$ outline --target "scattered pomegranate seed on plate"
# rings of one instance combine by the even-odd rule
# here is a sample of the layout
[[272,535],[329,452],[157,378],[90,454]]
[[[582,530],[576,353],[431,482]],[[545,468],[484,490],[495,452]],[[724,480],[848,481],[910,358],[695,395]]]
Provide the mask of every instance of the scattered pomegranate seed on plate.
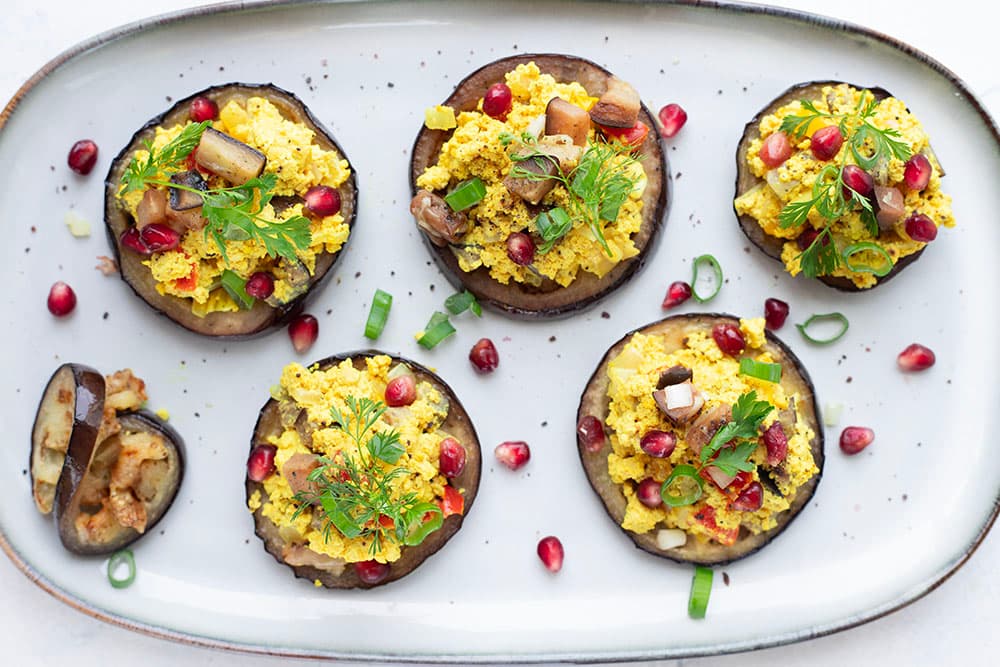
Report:
[[661,108],[657,115],[661,124],[660,131],[661,135],[666,138],[673,138],[682,128],[687,120],[687,114],[683,108],[674,102]]
[[86,175],[90,173],[96,163],[98,155],[98,148],[95,142],[89,140],[81,140],[74,143],[69,152],[67,160],[68,165],[71,170],[81,175]]
[[675,307],[688,300],[692,295],[692,288],[687,282],[681,281],[675,281],[669,286],[666,294],[661,306],[664,309],[669,309]]
[[522,441],[507,441],[502,443],[495,448],[495,455],[498,461],[507,467],[512,470],[517,470],[527,463],[530,458],[530,450],[528,444]]
[[900,352],[897,358],[898,365],[902,370],[912,372],[925,370],[934,365],[936,361],[936,357],[933,351],[929,348],[923,345],[917,343],[913,343]]
[[47,303],[48,310],[57,317],[63,317],[71,313],[75,308],[77,301],[75,293],[69,285],[62,281],[58,281],[52,285],[48,296]]
[[288,329],[288,333],[294,348],[299,353],[303,353],[309,349],[315,342],[318,336],[319,327],[318,322],[314,316],[307,314],[301,314],[293,319],[289,324]]
[[273,444],[256,445],[252,450],[247,461],[247,475],[249,479],[255,482],[262,482],[276,470],[275,463],[275,457],[277,449]]
[[870,445],[874,438],[874,431],[868,427],[849,426],[842,431],[839,442],[840,449],[847,455],[855,455]]
[[488,338],[482,338],[470,349],[469,359],[476,371],[482,374],[490,373],[496,369],[499,362],[499,358],[497,350],[492,341]]
[[560,571],[562,567],[564,559],[564,550],[563,546],[558,538],[554,536],[548,536],[541,539],[537,546],[537,552],[539,557],[543,564],[550,572],[555,573]]
[[785,301],[774,298],[769,298],[765,300],[764,305],[766,328],[773,331],[779,329],[784,325],[789,313],[789,304]]

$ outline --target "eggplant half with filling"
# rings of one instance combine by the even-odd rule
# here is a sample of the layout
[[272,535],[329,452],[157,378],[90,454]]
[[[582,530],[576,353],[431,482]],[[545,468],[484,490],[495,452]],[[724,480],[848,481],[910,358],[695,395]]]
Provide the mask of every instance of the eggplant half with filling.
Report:
[[138,409],[146,399],[145,384],[128,369],[106,376],[82,364],[64,364],[55,371],[43,393],[33,428],[30,461],[32,491],[37,509],[44,514],[54,513],[60,539],[67,550],[80,554],[105,554],[121,549],[152,529],[168,510],[183,480],[183,442],[178,433],[156,415]]
[[801,363],[782,342],[764,329],[763,318],[740,320],[727,315],[691,314],[670,317],[627,334],[607,351],[588,383],[578,409],[578,452],[587,477],[611,518],[641,550],[676,561],[708,565],[726,563],[752,554],[781,533],[808,503],[820,479],[824,461],[823,438],[813,386]]
[[296,96],[275,86],[232,83],[209,88],[180,101],[144,125],[115,159],[105,180],[105,224],[123,280],[151,307],[189,330],[208,336],[241,337],[258,334],[281,324],[298,312],[323,283],[347,242],[357,213],[356,175],[339,145]]
[[294,363],[286,366],[256,424],[247,465],[246,500],[255,522],[255,531],[268,553],[300,577],[330,588],[367,588],[388,583],[407,575],[438,550],[458,531],[476,497],[481,473],[481,450],[473,424],[455,394],[436,374],[414,362],[373,351],[326,358],[307,367]]
[[642,267],[651,251],[668,208],[669,170],[655,121],[633,86],[583,58],[563,55],[538,54],[508,57],[486,65],[464,79],[442,105],[430,108],[413,147],[410,174],[413,197],[410,208],[428,248],[449,280],[495,308],[518,317],[558,317],[592,305],[622,285]]
[[936,237],[940,228],[955,226],[950,197],[941,192],[940,181],[944,173],[930,145],[926,131],[904,103],[880,87],[866,88],[835,81],[796,84],[773,100],[747,124],[736,151],[737,172],[734,208],[743,232],[764,253],[782,263],[791,275],[803,274],[843,291],[861,291],[884,283],[917,259]]

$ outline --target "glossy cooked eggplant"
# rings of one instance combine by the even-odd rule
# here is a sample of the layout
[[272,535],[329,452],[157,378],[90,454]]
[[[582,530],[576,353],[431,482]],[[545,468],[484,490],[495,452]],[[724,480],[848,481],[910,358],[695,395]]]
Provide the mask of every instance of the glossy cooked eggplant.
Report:
[[[388,571],[377,581],[361,578],[355,565],[314,551],[298,541],[300,534],[290,543],[287,529],[279,527],[264,515],[264,509],[270,499],[265,484],[270,480],[254,481],[248,473],[245,485],[247,502],[253,510],[255,532],[263,542],[264,547],[278,562],[290,566],[297,577],[320,583],[327,588],[369,588],[394,581],[408,574],[441,548],[460,528],[477,495],[481,472],[481,452],[478,438],[470,417],[450,387],[433,372],[414,362],[398,357],[390,357],[394,368],[405,366],[414,377],[418,386],[425,381],[438,391],[447,403],[447,415],[433,432],[442,431],[459,442],[465,450],[466,458],[461,473],[449,480],[447,487],[459,491],[464,498],[462,511],[445,517],[442,526],[430,534],[417,546],[400,546],[400,558],[389,564]],[[311,447],[313,434],[320,427],[310,422],[304,409],[294,402],[270,398],[260,412],[251,443],[251,466],[254,451],[280,437],[286,430],[295,429],[298,441]],[[349,359],[354,367],[360,371],[366,368],[366,358],[383,354],[375,351],[364,351],[330,357],[309,365],[308,369],[328,370]],[[269,475],[293,479],[304,471],[312,471],[316,463],[301,464],[298,452],[280,468],[276,467]],[[291,489],[302,488],[303,481],[290,482]],[[321,520],[318,515],[312,517],[311,523],[315,528]],[[294,472],[288,470],[293,465],[299,469]],[[330,527],[338,537],[337,529]]]
[[[142,264],[150,258],[123,245],[122,234],[136,226],[136,221],[118,198],[122,177],[134,153],[155,137],[157,127],[170,127],[187,123],[192,100],[206,96],[221,109],[232,100],[245,105],[250,98],[262,97],[275,106],[283,119],[301,124],[314,132],[313,144],[325,151],[335,152],[345,163],[348,159],[337,142],[295,95],[272,85],[232,83],[208,88],[179,101],[144,125],[114,160],[105,181],[105,221],[107,234],[123,279],[135,293],[155,310],[195,333],[220,337],[245,337],[259,334],[284,323],[302,308],[324,282],[345,247],[335,252],[317,251],[314,270],[310,273],[304,265],[283,259],[276,265],[292,286],[279,299],[277,295],[256,299],[248,310],[242,307],[237,311],[216,311],[200,316],[193,313],[191,299],[160,293],[150,268]],[[263,153],[208,127],[195,154],[197,164],[203,171],[225,177],[228,183],[238,185],[266,170]],[[353,228],[357,206],[356,176],[348,163],[349,177],[335,190],[339,197],[339,212],[348,228]],[[171,225],[179,230],[200,228],[203,223],[199,208],[182,208],[172,211]],[[277,213],[303,201],[303,192],[276,195],[271,202]],[[150,206],[162,211],[163,202],[144,202],[140,206]],[[171,200],[183,192],[178,189],[171,189]],[[192,192],[184,191],[184,199],[191,199]]]
[[[654,119],[645,105],[640,105],[638,119],[650,129],[639,148],[647,183],[642,197],[643,207],[641,228],[631,236],[639,254],[620,262],[599,279],[596,274],[581,270],[570,284],[564,287],[549,278],[543,278],[540,285],[512,281],[505,285],[494,279],[485,265],[467,273],[460,266],[455,252],[461,252],[462,246],[453,235],[451,243],[442,244],[422,233],[425,243],[445,275],[456,287],[468,289],[482,302],[511,315],[527,318],[540,318],[564,316],[594,304],[622,285],[645,264],[668,209],[670,177],[665,154]],[[503,82],[505,74],[518,66],[534,61],[543,74],[551,74],[558,83],[579,82],[591,96],[600,96],[607,91],[613,74],[594,63],[577,57],[552,54],[535,54],[504,58],[486,65],[468,76],[442,104],[458,112],[476,110],[479,101],[492,85]],[[444,143],[452,136],[452,131],[429,129],[423,125],[414,143],[410,169],[410,181],[413,194],[418,192],[417,180],[428,166],[436,165]],[[557,132],[572,136],[580,130],[575,119],[569,118]],[[532,193],[528,208],[534,216],[544,209],[530,204],[537,195]],[[531,185],[545,184],[547,181],[533,181]],[[586,118],[585,130],[590,128],[590,119]],[[519,163],[533,170],[530,163]]]
[[[728,315],[706,314],[675,315],[628,333],[609,349],[588,382],[578,409],[578,425],[587,417],[597,418],[603,431],[598,438],[578,436],[578,453],[589,481],[611,518],[640,549],[671,560],[705,565],[724,564],[754,553],[780,534],[808,503],[821,477],[824,459],[823,438],[813,386],[807,373],[793,353],[769,331],[759,353],[769,354],[782,367],[781,388],[791,398],[790,405],[778,412],[775,421],[793,444],[782,460],[758,465],[756,473],[767,505],[768,497],[786,498],[780,489],[789,481],[788,463],[798,447],[809,452],[817,470],[787,498],[789,506],[774,517],[776,525],[768,530],[754,533],[741,524],[737,533],[730,529],[726,540],[707,539],[689,533],[681,546],[665,546],[658,540],[663,529],[686,530],[678,525],[668,525],[663,517],[648,531],[638,532],[622,528],[631,495],[638,499],[637,482],[627,479],[619,483],[613,480],[609,457],[617,457],[611,438],[619,438],[620,446],[633,435],[621,436],[607,423],[612,409],[609,394],[612,382],[608,371],[631,374],[634,367],[618,360],[636,334],[651,337],[657,347],[670,355],[682,350],[698,350],[700,345],[715,345],[710,332],[717,324],[740,326],[740,321]],[[709,399],[682,423],[674,424],[662,414],[663,406],[651,408],[660,411],[658,429],[676,434],[676,451],[683,457],[689,442],[700,436],[703,443],[732,418],[727,405]],[[699,384],[699,371],[673,367],[651,373],[647,379],[650,390],[685,382]],[[660,485],[679,458],[644,458],[644,470]],[[706,520],[699,504],[677,510],[677,515],[694,524],[707,520],[716,532],[714,509]],[[634,442],[618,451],[627,450],[639,461],[643,461],[637,436]],[[723,497],[735,493],[732,488],[714,486]],[[705,488],[715,484],[710,477],[702,475]],[[764,442],[757,447],[763,457]],[[740,482],[745,490],[750,479]],[[643,363],[635,356],[636,368]],[[740,356],[749,356],[750,347]],[[765,385],[757,383],[758,392]],[[624,484],[630,485],[626,495]]]

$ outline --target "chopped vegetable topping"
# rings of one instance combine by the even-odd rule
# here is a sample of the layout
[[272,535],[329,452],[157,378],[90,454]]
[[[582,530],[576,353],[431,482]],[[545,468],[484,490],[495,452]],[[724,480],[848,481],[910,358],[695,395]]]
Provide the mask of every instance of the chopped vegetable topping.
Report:
[[376,289],[371,306],[370,312],[366,323],[364,335],[371,340],[377,339],[384,330],[392,303],[392,295],[379,289]]

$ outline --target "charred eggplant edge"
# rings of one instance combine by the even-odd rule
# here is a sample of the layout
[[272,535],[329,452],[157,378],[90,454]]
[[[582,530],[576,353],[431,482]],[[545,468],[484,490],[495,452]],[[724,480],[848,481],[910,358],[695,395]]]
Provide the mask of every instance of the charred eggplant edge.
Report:
[[[811,499],[822,476],[824,464],[824,436],[813,384],[804,366],[784,343],[770,332],[766,332],[767,348],[777,356],[785,370],[783,384],[792,370],[808,396],[801,396],[807,401],[803,416],[811,421],[815,435],[810,447],[819,472],[800,488],[790,508],[778,516],[776,528],[754,536],[743,532],[734,545],[727,546],[690,540],[685,546],[664,551],[656,546],[655,531],[644,534],[637,534],[620,527],[624,515],[625,499],[618,485],[611,482],[607,468],[607,456],[611,451],[610,438],[606,438],[605,444],[598,453],[588,452],[581,442],[577,442],[578,453],[589,482],[616,526],[632,540],[636,547],[654,555],[678,562],[705,565],[722,565],[749,556],[765,546],[785,530]],[[655,333],[675,327],[708,328],[720,322],[740,322],[732,315],[713,313],[675,315],[646,325],[627,333],[609,348],[588,381],[577,412],[577,422],[586,415],[596,415],[604,426],[609,411],[607,365],[624,347],[635,333]]]

